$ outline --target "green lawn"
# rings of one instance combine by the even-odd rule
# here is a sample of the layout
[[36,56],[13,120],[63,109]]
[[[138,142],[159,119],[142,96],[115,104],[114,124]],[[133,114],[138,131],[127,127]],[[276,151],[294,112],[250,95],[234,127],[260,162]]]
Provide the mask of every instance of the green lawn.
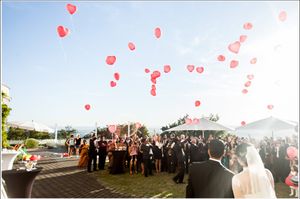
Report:
[[[185,189],[187,184],[176,184],[172,181],[172,177],[176,174],[169,174],[165,172],[158,174],[155,173],[154,176],[145,177],[140,174],[135,174],[130,176],[128,172],[124,174],[112,175],[106,170],[102,170],[97,172],[98,177],[100,182],[105,186],[112,189],[117,192],[127,194],[138,197],[157,197],[161,198],[166,197],[177,198],[181,198],[185,197]],[[290,191],[289,187],[282,183],[276,183],[276,190],[278,198],[290,198],[289,195]],[[184,182],[187,182],[187,174],[185,176]]]

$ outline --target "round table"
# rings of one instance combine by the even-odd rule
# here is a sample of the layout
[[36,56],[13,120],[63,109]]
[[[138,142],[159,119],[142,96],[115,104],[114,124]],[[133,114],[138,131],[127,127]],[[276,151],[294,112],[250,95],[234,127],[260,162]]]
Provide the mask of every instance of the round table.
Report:
[[37,168],[30,171],[24,170],[17,170],[17,169],[2,171],[2,178],[4,179],[6,186],[7,190],[7,194],[9,198],[30,198],[33,185],[36,177],[42,169],[42,167],[37,167]]
[[20,152],[19,151],[11,150],[6,150],[8,151],[3,151],[1,152],[2,158],[2,170],[11,170],[13,166],[13,163],[15,159]]
[[112,159],[113,157],[112,163],[112,167],[110,171],[111,174],[117,174],[124,173],[124,166],[126,151],[124,150],[120,151],[112,151]]

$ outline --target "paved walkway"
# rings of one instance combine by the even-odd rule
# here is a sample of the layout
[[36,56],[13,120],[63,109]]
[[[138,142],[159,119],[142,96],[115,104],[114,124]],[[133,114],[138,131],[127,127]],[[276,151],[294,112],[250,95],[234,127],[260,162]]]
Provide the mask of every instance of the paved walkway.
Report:
[[[115,190],[109,189],[103,186],[100,181],[99,177],[96,176],[100,174],[96,171],[97,172],[88,173],[86,170],[77,168],[78,158],[60,158],[58,154],[55,158],[55,154],[48,152],[42,152],[42,160],[38,161],[38,165],[44,168],[37,177],[33,186],[32,194],[32,198],[117,198],[124,197],[129,198],[132,196],[127,196],[121,193],[117,193]],[[31,154],[41,154],[41,152],[31,152]]]

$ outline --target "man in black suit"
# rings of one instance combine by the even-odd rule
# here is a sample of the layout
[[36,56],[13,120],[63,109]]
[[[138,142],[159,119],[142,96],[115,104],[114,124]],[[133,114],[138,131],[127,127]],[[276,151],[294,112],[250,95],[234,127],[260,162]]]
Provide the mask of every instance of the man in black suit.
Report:
[[99,142],[98,140],[98,156],[99,154],[98,169],[100,170],[104,170],[106,157],[107,155],[107,142],[105,141],[105,137],[103,136],[102,135]]
[[150,145],[149,147],[147,139],[143,138],[141,141],[142,143],[141,148],[141,152],[143,157],[144,169],[144,176],[147,177],[148,177],[148,174],[153,174],[149,172],[152,170],[149,170],[149,164],[151,164],[150,159]]
[[200,150],[196,143],[196,138],[192,138],[190,148],[190,163],[197,162],[199,162],[201,160],[200,157]]
[[92,166],[92,161],[93,163],[93,170],[96,171],[97,171],[97,157],[96,142],[95,144],[96,137],[95,133],[93,133],[91,139],[89,141],[89,147],[88,154],[89,158],[88,161],[88,166],[87,168],[88,172],[92,172],[91,168]]
[[173,178],[173,181],[176,183],[183,183],[185,168],[185,162],[184,164],[185,159],[185,155],[183,147],[183,143],[182,143],[177,140],[175,140],[175,144],[173,148],[175,153],[176,158],[178,162],[177,163],[178,167],[178,171],[177,175]]
[[234,198],[232,187],[232,178],[234,174],[223,166],[221,163],[222,156],[224,155],[224,151],[225,147],[222,141],[214,139],[210,141],[208,148],[208,153],[210,157],[209,161],[201,162],[196,162],[191,164],[189,171],[189,177],[188,184],[186,188],[186,197],[189,198]]

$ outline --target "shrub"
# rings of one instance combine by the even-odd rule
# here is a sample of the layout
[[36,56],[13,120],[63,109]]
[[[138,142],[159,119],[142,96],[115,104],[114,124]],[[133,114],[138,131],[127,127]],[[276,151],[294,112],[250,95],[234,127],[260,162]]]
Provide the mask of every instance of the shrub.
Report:
[[35,139],[31,138],[30,138],[25,141],[25,146],[28,148],[37,148],[39,144],[39,141]]

